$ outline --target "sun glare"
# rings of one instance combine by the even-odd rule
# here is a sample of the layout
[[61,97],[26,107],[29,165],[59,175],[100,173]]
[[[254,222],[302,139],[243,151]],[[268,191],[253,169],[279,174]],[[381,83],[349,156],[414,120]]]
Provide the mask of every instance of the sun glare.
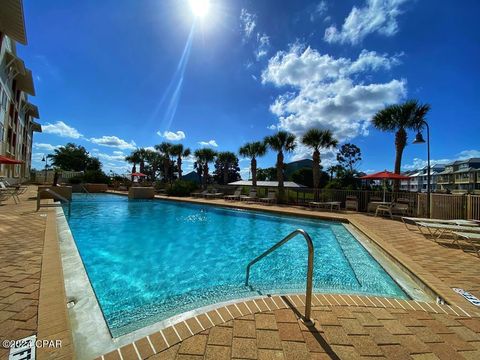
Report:
[[205,17],[208,12],[210,4],[210,0],[189,0],[190,6],[194,16],[199,17]]

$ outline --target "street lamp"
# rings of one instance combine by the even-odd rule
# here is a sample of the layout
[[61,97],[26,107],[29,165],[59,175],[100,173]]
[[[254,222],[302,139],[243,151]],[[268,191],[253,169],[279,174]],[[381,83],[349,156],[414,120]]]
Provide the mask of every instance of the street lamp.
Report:
[[45,166],[44,171],[45,169],[45,174],[44,183],[47,183],[47,176],[48,160],[48,154],[47,156],[43,156],[42,160],[40,161],[45,162]]
[[[430,218],[431,214],[431,178],[430,155],[430,131],[428,123],[423,119],[420,125],[419,124],[418,132],[414,141],[413,144],[422,144],[427,142],[427,217]],[[421,129],[424,124],[427,130],[427,141],[425,141],[422,134]]]

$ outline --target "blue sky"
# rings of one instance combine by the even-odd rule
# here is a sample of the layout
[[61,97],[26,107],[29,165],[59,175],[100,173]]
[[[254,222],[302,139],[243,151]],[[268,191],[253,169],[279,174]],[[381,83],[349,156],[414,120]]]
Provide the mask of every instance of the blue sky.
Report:
[[[179,141],[193,149],[207,144],[219,151],[236,151],[244,142],[261,139],[281,128],[299,135],[312,126],[330,128],[342,142],[353,142],[361,148],[364,157],[359,169],[370,171],[394,168],[394,134],[378,132],[368,124],[372,114],[386,105],[412,98],[431,104],[432,109],[428,116],[432,138],[432,159],[446,161],[469,156],[480,156],[479,86],[480,36],[476,15],[480,10],[480,3],[475,0],[463,0],[460,5],[449,1],[392,0],[320,1],[243,1],[211,0],[208,13],[203,17],[193,17],[189,0],[100,1],[24,0],[28,46],[19,46],[17,51],[34,73],[37,96],[31,100],[39,106],[44,133],[35,135],[33,167],[42,168],[41,157],[57,146],[71,141],[85,146],[92,154],[99,156],[106,170],[126,172],[122,157],[136,147],[149,147],[166,140]],[[426,157],[426,146],[408,145],[402,162],[406,169],[423,164]],[[271,153],[259,160],[259,167],[274,166],[275,154]],[[309,153],[300,146],[287,160],[307,157]],[[322,154],[324,166],[331,164],[336,154],[328,150]],[[248,175],[248,161],[241,161],[243,175]],[[187,159],[186,166],[191,168],[192,162]]]

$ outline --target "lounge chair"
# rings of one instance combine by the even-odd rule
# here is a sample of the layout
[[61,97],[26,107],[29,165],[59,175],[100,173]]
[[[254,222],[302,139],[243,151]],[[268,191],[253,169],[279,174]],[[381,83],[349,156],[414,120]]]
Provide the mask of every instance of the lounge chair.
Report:
[[346,198],[345,205],[345,209],[348,210],[353,210],[358,212],[358,198],[355,196],[347,196]]
[[211,192],[207,192],[204,196],[206,199],[222,198],[220,197],[224,196],[224,193],[219,192],[215,189],[212,189]]
[[420,232],[425,235],[422,229],[427,229],[429,235],[435,238],[435,241],[441,237],[446,234],[452,235],[455,232],[475,233],[480,234],[480,227],[472,226],[465,226],[450,224],[431,223],[423,222],[416,222],[417,225]]
[[367,205],[367,213],[374,212],[375,212],[379,204],[377,204],[382,202],[382,198],[378,197],[371,197]]
[[258,199],[257,196],[257,191],[256,189],[252,189],[251,191],[250,189],[249,195],[241,195],[240,197],[240,201],[254,201]]
[[0,205],[2,201],[6,201],[7,200],[14,195],[9,191],[5,191],[2,189],[0,189]]
[[[454,237],[454,240],[452,244],[455,243],[463,250],[465,251],[462,246],[461,246],[459,241],[460,239],[461,238],[465,240],[471,245],[474,252],[480,257],[480,233],[478,233],[458,232],[454,231],[453,233]],[[478,250],[475,245],[475,244],[479,245],[479,246]]]
[[208,191],[209,190],[205,190],[201,192],[197,192],[191,193],[192,198],[193,197],[204,197],[206,193],[207,195]]
[[309,204],[312,209],[316,207],[317,208],[325,208],[331,210],[329,211],[333,211],[335,207],[338,210],[340,210],[341,202],[332,201],[328,202],[319,202],[311,201],[313,202],[309,202]]
[[392,211],[396,203],[392,202],[391,203],[387,205],[385,204],[381,204],[376,207],[375,213],[375,217],[377,217],[379,213],[384,213],[382,214],[388,213],[390,217],[391,218],[393,219]]
[[9,188],[13,188],[17,190],[17,194],[20,195],[24,194],[28,189],[28,187],[24,185],[18,184],[14,184],[16,185],[11,184],[4,178],[0,178],[0,182],[3,182],[6,187]]
[[444,224],[449,225],[472,226],[480,226],[480,223],[473,220],[454,219],[450,220],[440,219],[420,218],[412,217],[401,217],[402,221],[407,229],[412,231],[412,228],[409,228],[408,225],[415,225],[414,229],[418,228],[416,224],[417,222],[430,223]]
[[273,204],[277,202],[276,192],[274,191],[269,191],[267,197],[259,198],[258,200],[261,202],[268,204]]
[[233,195],[228,195],[224,196],[224,200],[228,201],[229,200],[231,201],[240,200],[240,197],[242,192],[242,188],[237,188],[234,193]]

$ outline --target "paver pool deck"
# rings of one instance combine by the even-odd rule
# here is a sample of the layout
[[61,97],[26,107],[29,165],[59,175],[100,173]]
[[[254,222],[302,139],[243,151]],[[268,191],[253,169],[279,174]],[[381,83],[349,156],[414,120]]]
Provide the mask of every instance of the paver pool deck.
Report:
[[[231,359],[351,359],[374,358],[403,359],[480,359],[480,308],[474,306],[453,291],[453,287],[462,288],[480,298],[480,258],[450,245],[450,241],[437,244],[415,231],[408,231],[401,222],[361,214],[319,212],[291,206],[268,206],[240,203],[227,203],[223,200],[181,199],[168,198],[180,201],[188,201],[281,212],[305,216],[326,217],[350,222],[369,237],[443,298],[450,305],[359,296],[315,294],[313,301],[314,327],[305,327],[299,319],[304,310],[304,296],[272,297],[229,305],[174,325],[99,357],[101,359]],[[35,201],[28,199],[36,195],[36,188],[32,186],[22,197],[20,204],[14,204],[13,199],[0,204],[0,341],[20,339],[36,333],[38,339],[62,339],[62,347],[37,349],[37,359],[73,359],[75,353],[70,328],[56,228],[54,209],[44,209],[35,213]],[[8,349],[0,348],[0,359],[8,359]]]

